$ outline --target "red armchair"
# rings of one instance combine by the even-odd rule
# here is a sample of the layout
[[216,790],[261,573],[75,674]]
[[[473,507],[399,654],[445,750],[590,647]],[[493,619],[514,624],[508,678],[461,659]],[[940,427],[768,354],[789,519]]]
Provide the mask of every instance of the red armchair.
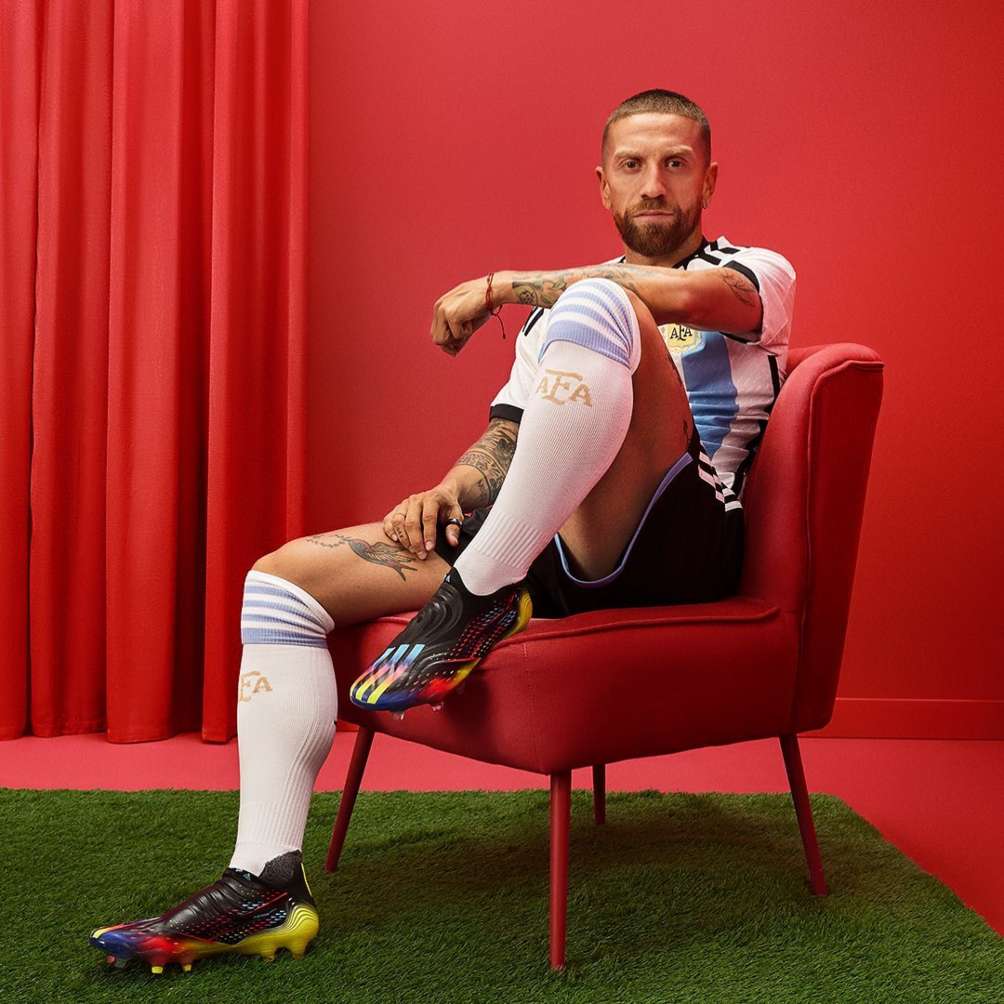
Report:
[[337,864],[375,731],[473,758],[550,775],[551,871],[550,962],[553,969],[564,966],[571,769],[588,765],[593,767],[595,821],[604,822],[604,766],[610,762],[755,739],[779,737],[808,866],[810,888],[819,896],[827,893],[795,734],[825,726],[832,714],[842,654],[868,473],[883,384],[883,363],[876,353],[861,345],[842,343],[791,350],[785,380],[743,493],[747,530],[743,577],[737,596],[711,603],[592,611],[560,619],[534,618],[523,632],[497,645],[438,713],[422,705],[401,718],[357,708],[348,700],[348,686],[414,615],[406,612],[334,632],[328,637],[338,672],[341,717],[360,726],[325,865],[330,872]]

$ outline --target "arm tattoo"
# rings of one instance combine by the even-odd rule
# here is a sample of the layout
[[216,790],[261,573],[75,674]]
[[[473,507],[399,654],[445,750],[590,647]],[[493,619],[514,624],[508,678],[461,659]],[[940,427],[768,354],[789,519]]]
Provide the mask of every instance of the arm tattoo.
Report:
[[583,279],[597,277],[608,278],[641,297],[638,280],[650,276],[658,266],[619,265],[599,265],[553,272],[530,273],[520,278],[512,280],[513,291],[518,298],[518,302],[538,307],[552,307],[562,293],[572,284]]
[[406,563],[415,559],[414,555],[401,545],[380,541],[372,543],[360,538],[354,538],[336,532],[327,534],[317,535],[306,538],[306,542],[329,548],[334,548],[347,544],[354,554],[366,561],[393,569],[404,580],[406,570],[417,571],[416,565]]
[[722,268],[718,270],[723,280],[729,287],[739,301],[746,305],[752,306],[756,304],[757,294],[749,280],[738,274],[734,270]]
[[513,430],[514,423],[504,420],[493,420],[485,434],[456,461],[454,466],[465,465],[476,468],[481,476],[481,481],[477,487],[472,509],[479,509],[492,505],[497,497],[512,461],[518,434],[518,426]]

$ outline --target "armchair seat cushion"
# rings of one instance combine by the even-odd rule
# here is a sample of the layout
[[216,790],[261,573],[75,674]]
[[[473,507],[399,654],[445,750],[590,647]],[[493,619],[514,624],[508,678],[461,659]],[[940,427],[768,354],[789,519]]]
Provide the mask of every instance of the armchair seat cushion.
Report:
[[360,709],[347,699],[351,683],[415,615],[411,611],[336,630],[328,637],[339,685],[339,718],[384,733],[483,761],[545,773],[781,734],[790,730],[796,676],[798,625],[794,616],[761,599],[737,596],[711,603],[596,610],[558,619],[534,618],[523,632],[496,645],[475,669],[461,692],[449,695],[440,713],[425,705],[409,710],[404,719]]

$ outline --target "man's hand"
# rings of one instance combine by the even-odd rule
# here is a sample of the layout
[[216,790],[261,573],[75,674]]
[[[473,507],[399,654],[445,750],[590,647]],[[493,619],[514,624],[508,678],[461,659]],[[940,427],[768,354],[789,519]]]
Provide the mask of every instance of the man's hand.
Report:
[[[435,546],[438,524],[452,517],[463,519],[464,515],[460,502],[458,487],[451,482],[444,481],[432,489],[409,496],[393,508],[383,519],[383,530],[388,537],[423,559]],[[459,528],[454,523],[446,528],[446,540],[455,547],[459,542]]]
[[485,295],[487,287],[487,276],[459,284],[439,298],[435,303],[431,332],[432,340],[452,356],[456,356],[473,333],[488,320],[491,315],[485,305]]

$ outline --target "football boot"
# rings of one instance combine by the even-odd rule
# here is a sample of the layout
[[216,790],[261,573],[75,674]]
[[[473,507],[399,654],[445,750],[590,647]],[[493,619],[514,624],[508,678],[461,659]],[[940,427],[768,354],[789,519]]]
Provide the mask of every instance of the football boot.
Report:
[[176,963],[187,973],[195,960],[226,953],[259,955],[271,963],[278,949],[286,948],[295,959],[301,959],[319,928],[318,913],[302,866],[302,852],[294,849],[269,861],[259,877],[248,871],[227,867],[222,877],[159,916],[96,929],[90,934],[90,944],[103,952],[109,965],[123,969],[133,957],[150,966],[152,973],[162,973],[166,965]]
[[464,584],[456,568],[452,568],[433,595],[405,628],[350,687],[350,698],[357,707],[372,710],[388,710],[401,715],[405,709],[425,702],[439,708],[447,694],[460,686],[476,665],[498,642],[523,630],[532,617],[531,595],[523,582],[506,585],[486,596],[471,593]]

